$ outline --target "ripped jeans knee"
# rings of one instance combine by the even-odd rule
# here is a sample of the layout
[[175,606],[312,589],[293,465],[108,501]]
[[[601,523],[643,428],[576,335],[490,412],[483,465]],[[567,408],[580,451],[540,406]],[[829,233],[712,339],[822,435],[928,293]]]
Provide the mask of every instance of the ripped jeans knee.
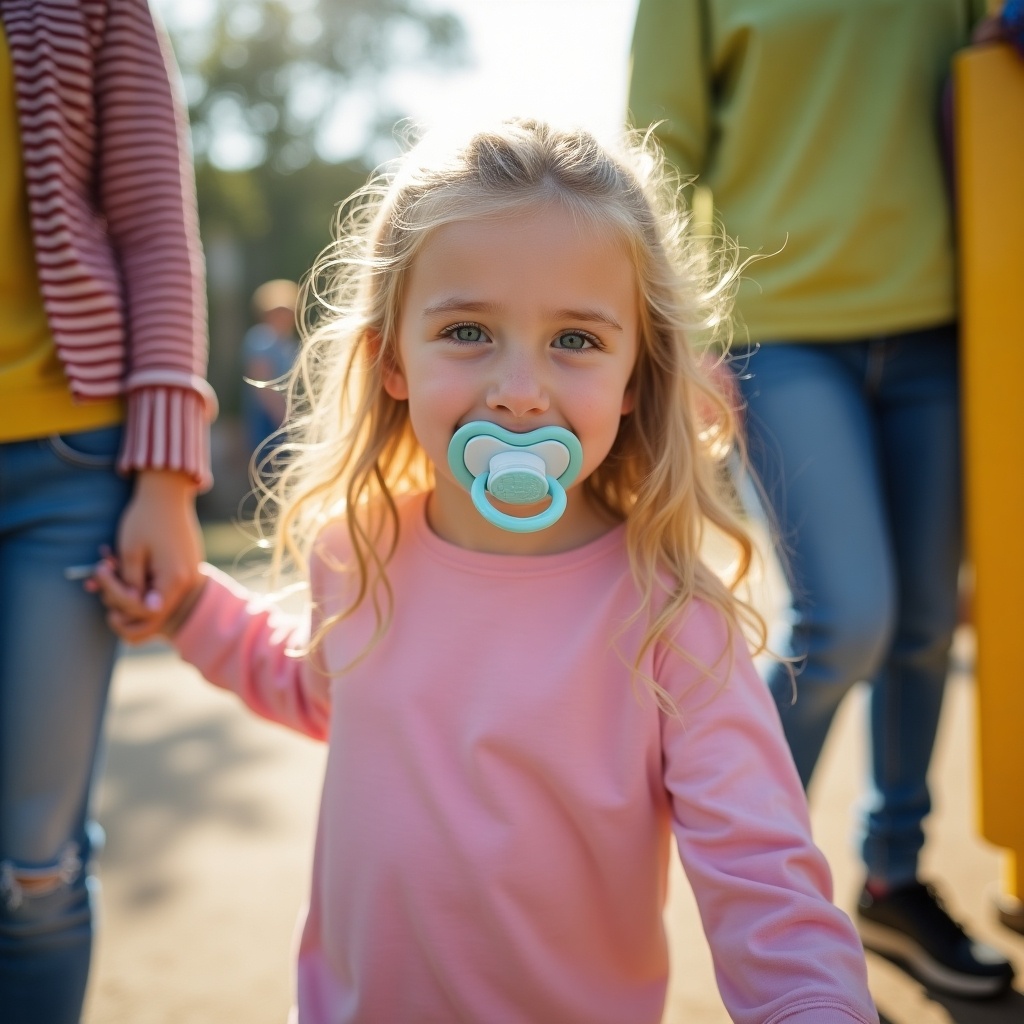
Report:
[[66,842],[49,863],[29,862],[12,858],[0,860],[0,1018],[6,1024],[79,1024],[91,957],[93,926],[91,909],[93,880],[88,869],[87,839],[84,846],[74,841]]
[[78,844],[69,841],[61,848],[55,861],[45,865],[20,865],[11,860],[0,862],[0,902],[7,911],[17,911],[27,900],[48,895],[63,887],[69,887],[79,879],[83,872],[83,865]]

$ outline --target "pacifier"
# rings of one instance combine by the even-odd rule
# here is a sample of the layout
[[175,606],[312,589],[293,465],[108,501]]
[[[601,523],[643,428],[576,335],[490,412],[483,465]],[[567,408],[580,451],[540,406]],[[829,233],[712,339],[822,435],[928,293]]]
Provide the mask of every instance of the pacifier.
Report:
[[[526,433],[515,433],[487,421],[474,421],[464,425],[455,432],[448,449],[448,463],[457,479],[469,491],[475,508],[491,524],[508,531],[520,533],[535,532],[554,524],[564,512],[567,504],[565,489],[578,475],[582,462],[582,447],[574,434],[560,426],[545,426]],[[539,514],[526,517],[513,516],[497,510],[488,499],[488,494],[505,503],[516,505],[534,504],[550,494],[551,504]]]

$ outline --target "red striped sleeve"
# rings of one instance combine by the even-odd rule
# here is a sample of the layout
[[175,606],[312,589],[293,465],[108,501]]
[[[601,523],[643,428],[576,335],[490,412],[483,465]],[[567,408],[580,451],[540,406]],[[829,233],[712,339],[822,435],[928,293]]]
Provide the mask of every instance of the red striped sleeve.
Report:
[[83,400],[126,394],[125,442],[119,465],[123,470],[172,469],[188,473],[204,486],[209,485],[208,425],[216,410],[216,399],[205,378],[207,351],[204,271],[185,121],[169,80],[173,61],[145,0],[0,0],[0,10],[14,67],[25,170],[40,281],[50,325],[74,393]]

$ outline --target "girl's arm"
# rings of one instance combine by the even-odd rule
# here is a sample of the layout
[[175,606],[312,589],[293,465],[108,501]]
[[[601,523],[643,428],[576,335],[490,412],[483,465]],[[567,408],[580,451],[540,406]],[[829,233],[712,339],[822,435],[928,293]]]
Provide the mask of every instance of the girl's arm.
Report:
[[109,556],[102,561],[85,587],[99,594],[108,610],[108,621],[117,634],[130,641],[159,632],[168,637],[184,659],[194,665],[209,682],[238,694],[255,713],[317,739],[326,739],[329,715],[328,676],[314,666],[313,659],[302,654],[310,634],[306,621],[284,612],[210,565],[201,565],[201,574],[175,606],[160,610],[162,627],[153,629],[154,614],[142,597],[119,576],[116,560]]
[[693,603],[675,641],[685,652],[713,668],[713,678],[701,677],[691,663],[665,649],[658,652],[657,679],[679,703],[680,717],[663,719],[664,774],[680,856],[696,898],[713,957],[721,996],[736,1024],[763,1024],[768,1021],[807,1024],[876,1024],[878,1017],[868,990],[862,946],[849,918],[832,904],[831,876],[825,859],[812,842],[805,798],[769,691],[756,672],[741,637],[730,648],[721,614],[701,602]]
[[327,738],[329,716],[329,677],[315,666],[316,659],[304,654],[310,634],[309,619],[301,620],[284,612],[210,565],[202,566],[205,583],[191,611],[170,639],[182,657],[196,667],[209,682],[237,693],[248,706],[259,715],[317,739]]

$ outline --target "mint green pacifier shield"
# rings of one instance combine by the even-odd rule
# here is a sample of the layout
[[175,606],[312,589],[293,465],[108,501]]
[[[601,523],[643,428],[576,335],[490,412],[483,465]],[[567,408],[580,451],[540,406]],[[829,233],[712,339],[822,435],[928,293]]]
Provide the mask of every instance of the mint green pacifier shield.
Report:
[[[511,532],[535,532],[551,525],[563,514],[566,506],[565,488],[577,478],[582,462],[582,448],[577,438],[567,429],[555,426],[544,427],[525,433],[514,433],[487,421],[474,421],[461,427],[454,435],[448,449],[448,462],[457,479],[469,490],[475,506],[482,516],[494,525]],[[488,500],[487,493],[508,504],[534,504],[550,494],[552,503],[541,513],[528,517],[516,517],[500,512]]]

